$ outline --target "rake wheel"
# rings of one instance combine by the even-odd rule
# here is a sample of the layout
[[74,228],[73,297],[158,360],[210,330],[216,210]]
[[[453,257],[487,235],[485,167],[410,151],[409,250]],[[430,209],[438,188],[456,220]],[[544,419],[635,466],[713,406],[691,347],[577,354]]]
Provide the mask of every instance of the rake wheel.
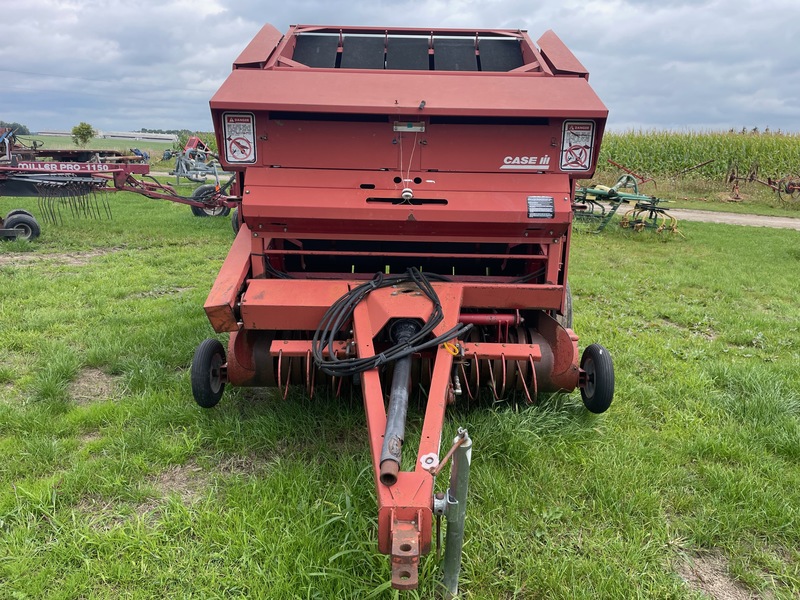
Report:
[[800,197],[800,176],[788,175],[777,182],[777,189],[780,201],[784,203],[789,203],[796,202]]
[[7,229],[13,229],[17,231],[17,239],[30,241],[39,237],[41,232],[39,224],[34,217],[25,211],[13,213],[13,210],[9,217],[5,219],[4,227]]

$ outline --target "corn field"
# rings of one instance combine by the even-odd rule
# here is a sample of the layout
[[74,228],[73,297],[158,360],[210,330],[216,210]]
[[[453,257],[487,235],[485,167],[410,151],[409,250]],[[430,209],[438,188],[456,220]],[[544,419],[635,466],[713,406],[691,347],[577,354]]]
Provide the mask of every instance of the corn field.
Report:
[[[682,176],[724,182],[734,168],[740,175],[755,174],[764,178],[779,178],[792,174],[800,174],[800,134],[793,134],[752,131],[737,132],[697,132],[633,131],[621,133],[607,132],[603,139],[598,166],[598,175],[619,172],[616,167],[608,163],[609,159],[639,174],[659,178]],[[707,161],[713,161],[696,169],[691,168]]]

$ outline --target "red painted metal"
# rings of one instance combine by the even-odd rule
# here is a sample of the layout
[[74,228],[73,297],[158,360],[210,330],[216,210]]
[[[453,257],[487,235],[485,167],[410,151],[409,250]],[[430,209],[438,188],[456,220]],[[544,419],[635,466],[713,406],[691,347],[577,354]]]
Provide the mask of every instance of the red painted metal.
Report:
[[[227,374],[232,385],[275,385],[285,394],[290,383],[304,384],[309,394],[324,383],[337,393],[349,382],[328,375],[311,364],[312,337],[325,313],[337,300],[377,273],[401,273],[412,267],[439,276],[431,280],[444,314],[433,335],[443,334],[461,322],[475,326],[467,337],[415,353],[417,377],[428,384],[427,402],[413,470],[400,470],[394,486],[381,484],[379,459],[387,419],[384,384],[377,367],[360,373],[358,380],[363,398],[377,496],[379,550],[392,556],[393,586],[402,589],[417,587],[419,557],[431,549],[434,475],[420,458],[439,455],[446,407],[456,399],[458,380],[471,398],[487,383],[498,396],[516,389],[533,403],[538,392],[575,389],[580,382],[577,336],[552,317],[564,311],[575,180],[593,175],[608,112],[587,83],[589,73],[551,31],[534,44],[524,31],[294,26],[284,35],[266,25],[234,62],[232,73],[210,101],[222,168],[235,173],[243,223],[204,307],[217,332],[230,332]],[[329,351],[341,358],[378,356],[393,345],[388,330],[396,319],[428,320],[432,301],[411,283],[374,289],[358,304]],[[414,43],[420,52],[402,71],[389,67],[397,47]],[[463,52],[454,63],[447,51],[457,46]],[[374,55],[348,53],[360,44]],[[492,54],[499,45],[514,57]]]

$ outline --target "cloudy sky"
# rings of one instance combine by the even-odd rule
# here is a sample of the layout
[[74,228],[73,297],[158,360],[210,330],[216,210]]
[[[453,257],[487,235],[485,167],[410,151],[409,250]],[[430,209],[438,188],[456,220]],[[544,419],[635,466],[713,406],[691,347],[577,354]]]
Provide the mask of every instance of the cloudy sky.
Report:
[[145,128],[211,130],[208,101],[229,72],[234,59],[265,22],[285,32],[290,24],[356,25],[527,29],[535,41],[546,29],[554,29],[590,71],[590,82],[610,110],[609,127],[616,130],[661,128],[707,130],[754,128],[800,132],[800,0],[496,0],[355,0],[343,3],[327,0],[1,0],[4,28],[0,43],[0,120],[24,123],[32,130],[67,129],[84,120],[100,130],[115,131]]

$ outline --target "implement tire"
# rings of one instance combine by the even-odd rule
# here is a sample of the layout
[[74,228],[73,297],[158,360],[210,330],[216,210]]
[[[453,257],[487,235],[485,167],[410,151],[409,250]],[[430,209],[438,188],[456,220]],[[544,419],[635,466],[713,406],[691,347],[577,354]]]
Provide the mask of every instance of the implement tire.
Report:
[[5,220],[4,225],[5,229],[13,229],[17,231],[17,239],[30,241],[39,237],[41,232],[39,224],[33,216],[28,213],[22,212],[17,212]]
[[204,408],[211,408],[217,405],[221,398],[225,387],[225,382],[220,369],[226,362],[224,348],[218,340],[211,338],[203,341],[196,350],[191,365],[191,385],[194,398],[197,404]]
[[613,363],[610,353],[602,346],[598,344],[592,344],[585,349],[581,357],[580,366],[587,376],[585,386],[580,389],[582,399],[585,407],[591,412],[597,414],[605,412],[611,405],[613,398],[615,385]]
[[[227,216],[230,212],[230,208],[225,206],[207,207],[190,206],[191,211],[194,216],[201,217],[222,217]],[[195,189],[192,194],[192,199],[200,201],[207,197],[212,196],[217,187],[213,184],[206,184]]]

